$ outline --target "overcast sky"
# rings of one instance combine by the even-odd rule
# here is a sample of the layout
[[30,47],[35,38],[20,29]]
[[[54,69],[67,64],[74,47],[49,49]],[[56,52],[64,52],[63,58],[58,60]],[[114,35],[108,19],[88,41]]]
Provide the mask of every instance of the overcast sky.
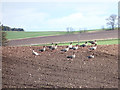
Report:
[[83,29],[97,29],[104,27],[102,26],[106,27],[106,20],[104,20],[112,14],[118,14],[118,0],[3,0],[1,1],[2,7],[1,6],[2,13],[2,24],[5,25],[12,27],[18,28],[22,28],[26,31],[66,31],[67,26],[68,27],[72,27],[76,30]]

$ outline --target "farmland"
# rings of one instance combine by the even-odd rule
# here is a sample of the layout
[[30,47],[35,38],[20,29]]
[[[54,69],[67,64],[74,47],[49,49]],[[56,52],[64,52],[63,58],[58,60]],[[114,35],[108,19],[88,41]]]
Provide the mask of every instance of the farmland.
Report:
[[[81,33],[73,34],[68,34],[60,35],[50,36],[38,37],[30,38],[22,39],[14,40],[10,40],[8,44],[10,46],[15,46],[28,45],[32,45],[45,44],[49,44],[53,42],[56,43],[72,42],[79,42],[91,40],[97,39],[95,40],[99,40],[114,39],[112,40],[117,39],[118,39],[118,30],[112,30],[110,31],[106,31],[90,32]],[[117,44],[117,42],[116,42],[117,40],[115,40],[115,42],[113,40],[113,42],[109,40],[109,41],[106,42],[106,44],[110,42],[110,43]],[[99,44],[103,44],[101,43],[99,42]]]
[[[41,46],[26,46],[16,47],[18,46],[12,47],[3,47],[2,51],[3,55],[2,66],[3,84],[2,82],[3,88],[117,88],[118,86],[118,45],[113,44],[115,45],[98,45],[98,49],[94,51],[95,57],[96,58],[90,59],[86,57],[92,53],[87,49],[91,46],[84,48],[79,47],[79,49],[75,51],[71,50],[65,53],[60,51],[62,49],[66,47],[64,46],[59,46],[57,50],[52,51],[48,49],[47,50],[47,51],[41,53],[38,50],[42,48]],[[72,54],[74,51],[76,55],[76,59],[68,59],[66,58],[67,56]],[[32,54],[32,49],[40,53],[39,57]]]
[[59,35],[72,34],[77,34],[81,32],[86,32],[97,31],[101,31],[101,29],[96,29],[98,30],[87,30],[83,31],[85,30],[71,32],[68,33],[67,31],[44,31],[36,32],[38,31],[34,32],[32,31],[33,32],[28,32],[24,31],[26,32],[20,31],[6,31],[7,33],[7,39],[10,40],[18,39],[29,38],[39,37],[46,36],[52,36]]
[[30,38],[34,37],[47,36],[60,35],[66,34],[68,32],[60,32],[54,31],[56,32],[52,31],[53,32],[50,31],[46,32],[48,31],[43,32],[45,31],[41,32],[24,32],[20,31],[22,32],[18,31],[7,31],[7,39],[10,40],[17,39]]
[[[39,44],[35,45],[31,45],[31,43],[36,43],[36,42],[41,40],[41,43],[44,39],[47,42],[54,40],[65,40],[73,39],[75,40],[77,34],[58,36],[48,36],[46,39],[45,37],[35,38],[29,39],[30,45],[25,45],[26,41],[23,40],[29,40],[27,39],[13,40],[15,46],[10,46],[2,47],[2,84],[3,88],[118,88],[118,44],[119,46],[118,40],[120,39],[109,39],[105,40],[106,37],[104,32],[94,33],[81,34],[80,40],[83,36],[84,41],[82,41],[78,44],[82,44],[89,39],[93,38],[94,40],[97,38],[102,38],[102,40],[97,40],[98,45],[96,50],[92,51],[89,50],[89,48],[94,45],[88,44],[88,46],[84,48],[79,46],[78,50],[72,50],[72,49],[67,52],[61,52],[61,50],[65,48],[70,42],[58,43],[58,48],[55,50],[51,50],[47,47],[45,52],[41,52],[38,50],[44,48]],[[117,34],[113,31],[107,31],[107,38],[115,38]],[[67,56],[72,55],[74,51],[76,56],[74,59],[68,59]],[[89,59],[86,57],[90,55],[92,55],[90,54],[94,53],[95,58]],[[33,49],[41,55],[35,56],[37,55],[33,55],[32,51]],[[21,46],[16,46],[17,42],[19,42],[21,41],[23,45]],[[73,46],[79,42],[77,41],[73,41]],[[45,45],[51,45],[46,43]],[[68,37],[67,39],[64,37]],[[17,44],[20,45],[20,43]]]

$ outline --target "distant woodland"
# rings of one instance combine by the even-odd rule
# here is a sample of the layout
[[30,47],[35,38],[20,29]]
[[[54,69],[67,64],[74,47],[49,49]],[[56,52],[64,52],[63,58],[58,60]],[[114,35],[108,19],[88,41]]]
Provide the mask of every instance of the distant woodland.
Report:
[[24,29],[22,28],[13,28],[6,26],[1,25],[0,27],[0,31],[24,31]]

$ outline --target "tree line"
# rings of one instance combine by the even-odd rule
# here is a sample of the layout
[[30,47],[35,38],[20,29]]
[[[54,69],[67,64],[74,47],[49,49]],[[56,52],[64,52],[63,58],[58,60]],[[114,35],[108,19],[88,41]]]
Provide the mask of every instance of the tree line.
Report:
[[7,35],[8,34],[4,31],[24,31],[24,29],[22,28],[13,28],[6,26],[0,25],[0,46],[7,46],[8,45],[8,41],[6,37]]
[[9,28],[11,27],[1,25],[0,27],[1,29],[0,30],[5,31],[24,31],[24,29],[22,28]]

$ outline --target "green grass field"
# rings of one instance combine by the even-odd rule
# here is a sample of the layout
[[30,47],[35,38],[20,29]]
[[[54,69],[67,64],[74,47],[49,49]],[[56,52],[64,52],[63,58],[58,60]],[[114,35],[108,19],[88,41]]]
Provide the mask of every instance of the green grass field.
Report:
[[45,31],[39,32],[24,32],[10,31],[6,31],[7,33],[7,38],[8,40],[15,39],[28,38],[37,37],[42,36],[46,36],[59,35],[67,34],[67,32],[62,32],[54,31],[50,31],[46,32],[48,31],[44,32]]
[[[74,33],[75,34],[82,32],[80,33],[84,32],[84,30],[81,31],[79,31],[69,32],[69,33],[65,31],[48,31],[34,32],[26,32],[20,31],[22,32],[18,31],[6,31],[7,33],[7,39],[10,40],[17,39],[30,38],[44,36],[48,36],[61,35]],[[85,33],[86,32],[93,31],[97,31],[101,29],[97,29],[95,30],[85,30]]]
[[[106,40],[98,40],[97,43],[99,45],[109,45],[116,44],[120,44],[120,39],[110,39]],[[81,41],[83,42],[73,42],[73,45],[79,44],[80,45],[84,44],[86,41]],[[65,46],[70,44],[70,42],[66,42],[68,43],[58,43],[59,46]],[[48,46],[52,44],[43,44],[41,45],[34,45],[36,46],[40,46],[47,45]],[[89,45],[91,45],[90,42]]]
[[85,32],[95,31],[99,31],[103,29],[96,29],[94,30],[84,30],[86,31],[83,30],[79,31],[69,32],[69,33],[65,31],[48,31],[34,32],[30,32],[16,31],[6,31],[7,33],[7,39],[10,40],[19,39],[30,38],[44,36],[51,36],[60,35],[69,34],[73,33],[71,34],[75,33],[74,34]]

